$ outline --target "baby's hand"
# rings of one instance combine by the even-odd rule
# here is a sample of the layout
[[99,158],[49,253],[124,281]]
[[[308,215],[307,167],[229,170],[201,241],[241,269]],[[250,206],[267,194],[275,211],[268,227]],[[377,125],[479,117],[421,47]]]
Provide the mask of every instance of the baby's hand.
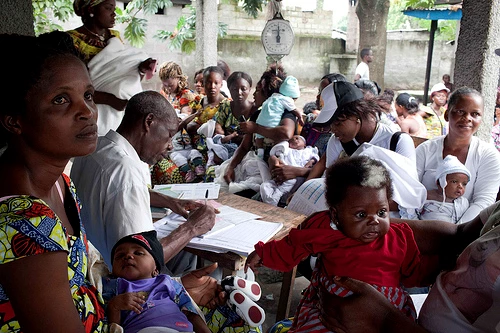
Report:
[[108,307],[112,310],[117,310],[119,311],[124,310],[128,310],[133,311],[139,315],[143,309],[143,305],[145,302],[147,295],[143,292],[134,292],[132,293],[126,293],[118,295],[112,298],[108,303]]
[[257,275],[257,271],[256,268],[262,266],[262,260],[258,254],[254,251],[247,256],[247,258],[245,266],[245,274],[246,272],[248,267],[250,267]]

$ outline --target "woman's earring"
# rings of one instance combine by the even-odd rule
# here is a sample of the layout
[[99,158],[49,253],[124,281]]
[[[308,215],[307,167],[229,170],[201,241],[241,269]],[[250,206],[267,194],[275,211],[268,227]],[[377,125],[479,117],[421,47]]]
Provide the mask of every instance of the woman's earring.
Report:
[[359,117],[356,121],[358,124],[362,122],[360,120]]
[[95,14],[91,13],[89,15],[91,18],[95,16],[93,15]]

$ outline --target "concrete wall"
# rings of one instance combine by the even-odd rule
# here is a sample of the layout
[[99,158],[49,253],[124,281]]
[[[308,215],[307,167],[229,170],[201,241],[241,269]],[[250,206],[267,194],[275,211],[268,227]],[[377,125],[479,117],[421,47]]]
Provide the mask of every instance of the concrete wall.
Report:
[[[423,90],[424,86],[428,47],[429,31],[403,31],[389,31],[388,34],[385,71],[385,87],[397,90]],[[443,74],[452,74],[455,48],[452,44],[441,41],[435,41],[431,71],[430,86],[440,82]],[[357,54],[332,54],[330,62],[330,71],[343,73],[349,80],[353,80],[356,66],[357,66]]]
[[[291,22],[296,35],[295,44],[290,55],[283,58],[282,63],[289,74],[297,77],[301,85],[316,86],[319,79],[325,74],[331,72],[340,72],[352,80],[357,62],[355,53],[345,53],[345,40],[331,38],[331,12],[325,11],[303,12],[299,10],[284,9],[283,16]],[[256,81],[265,69],[267,64],[266,56],[260,41],[260,35],[265,22],[265,13],[260,13],[257,19],[250,18],[239,6],[219,4],[219,20],[228,24],[228,36],[217,41],[219,58],[225,60],[233,71],[246,71]],[[385,83],[387,87],[399,90],[423,90],[424,84],[429,34],[427,31],[390,31],[388,37]],[[194,54],[188,55],[168,49],[168,42],[160,42],[152,37],[158,29],[173,31],[180,15],[190,16],[190,9],[177,6],[165,9],[165,14],[148,16],[147,41],[143,49],[160,64],[166,61],[174,61],[181,65],[191,84],[193,75],[196,70]],[[454,57],[454,46],[440,41],[435,41],[433,64],[431,75],[431,86],[440,81],[443,74],[452,73],[452,64]],[[158,90],[162,84],[157,76],[149,81],[143,81],[144,88]],[[80,17],[74,17],[63,25],[65,29],[75,28],[81,25]],[[115,28],[123,33],[124,26],[116,26]]]
[[33,13],[33,9],[31,0],[2,0],[0,14],[0,33],[13,33],[34,36]]
[[[332,11],[316,10],[313,12],[303,12],[300,7],[294,7],[290,8],[286,7],[282,10],[283,17],[287,20],[289,20],[295,35],[308,36],[320,36],[322,37],[331,36],[332,26],[333,26],[332,17]],[[228,35],[242,35],[258,36],[259,38],[267,20],[265,7],[258,15],[255,19],[244,12],[242,7],[231,4],[219,4],[219,21],[228,24]]]
[[[427,59],[429,31],[389,31],[388,35],[386,59],[385,72],[385,86],[391,88],[401,90],[405,89],[418,90],[423,90],[425,81],[425,74]],[[437,83],[442,82],[442,75],[453,73],[453,63],[455,48],[451,43],[435,40],[431,68],[430,87]]]

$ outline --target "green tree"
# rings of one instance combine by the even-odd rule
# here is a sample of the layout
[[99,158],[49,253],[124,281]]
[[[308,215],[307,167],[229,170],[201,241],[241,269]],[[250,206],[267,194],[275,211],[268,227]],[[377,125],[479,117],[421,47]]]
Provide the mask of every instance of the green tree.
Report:
[[390,4],[390,0],[358,0],[358,3],[356,7],[356,12],[359,22],[359,50],[366,48],[371,48],[374,54],[374,59],[371,65],[370,72],[370,79],[375,80],[382,88],[384,85],[384,76],[387,40],[387,23]]
[[[193,52],[196,48],[195,36],[196,28],[196,11],[193,6],[189,6],[191,13],[192,14],[188,17],[181,16],[177,23],[174,31],[158,30],[154,37],[162,41],[169,40],[169,49],[174,50],[180,49],[183,52],[188,54]],[[219,22],[218,25],[218,36],[222,38],[227,34],[227,24]]]
[[[389,11],[387,28],[388,30],[409,29],[425,29],[430,31],[431,21],[408,16],[403,14],[403,11],[407,9],[428,9],[434,7],[434,1],[408,0],[391,0],[391,3]],[[436,36],[436,40],[444,40],[449,41],[455,39],[457,26],[457,21],[453,20],[440,20],[438,23],[438,28]]]
[[[148,20],[146,19],[148,15],[154,15],[159,9],[171,7],[173,3],[169,0],[133,0],[128,2],[125,10],[118,8],[116,10],[118,22],[127,24],[124,34],[125,39],[129,41],[131,45],[138,47],[144,46]],[[54,22],[53,17],[64,22],[74,15],[73,8],[73,0],[32,0],[33,4],[35,21],[34,27],[36,35],[55,30],[62,30],[62,27]],[[187,51],[191,50],[194,44],[194,31],[195,13],[192,12],[188,18],[180,18],[177,23],[176,30],[168,35],[167,31],[161,30],[157,32],[156,36],[162,40],[169,40],[173,48],[179,47]],[[259,11],[262,11],[262,6],[266,4],[268,0],[244,0],[242,4],[243,10],[253,17],[256,17]],[[224,35],[227,29],[227,25],[221,24],[219,27],[219,35]],[[141,18],[137,17],[139,13],[143,13],[145,18]],[[239,2],[235,0],[225,0],[237,3]],[[53,16],[47,14],[52,12]]]

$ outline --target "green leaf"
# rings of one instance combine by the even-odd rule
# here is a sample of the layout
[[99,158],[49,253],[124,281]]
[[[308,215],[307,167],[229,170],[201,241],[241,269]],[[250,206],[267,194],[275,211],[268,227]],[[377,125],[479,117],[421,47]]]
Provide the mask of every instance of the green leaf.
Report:
[[190,54],[196,50],[196,44],[195,40],[191,39],[187,39],[182,43],[181,50],[182,52],[188,54]]
[[125,33],[124,34],[125,38],[129,41],[132,46],[140,48],[144,46],[145,40],[145,30],[147,26],[147,20],[139,18],[133,17],[128,25],[125,29]]

